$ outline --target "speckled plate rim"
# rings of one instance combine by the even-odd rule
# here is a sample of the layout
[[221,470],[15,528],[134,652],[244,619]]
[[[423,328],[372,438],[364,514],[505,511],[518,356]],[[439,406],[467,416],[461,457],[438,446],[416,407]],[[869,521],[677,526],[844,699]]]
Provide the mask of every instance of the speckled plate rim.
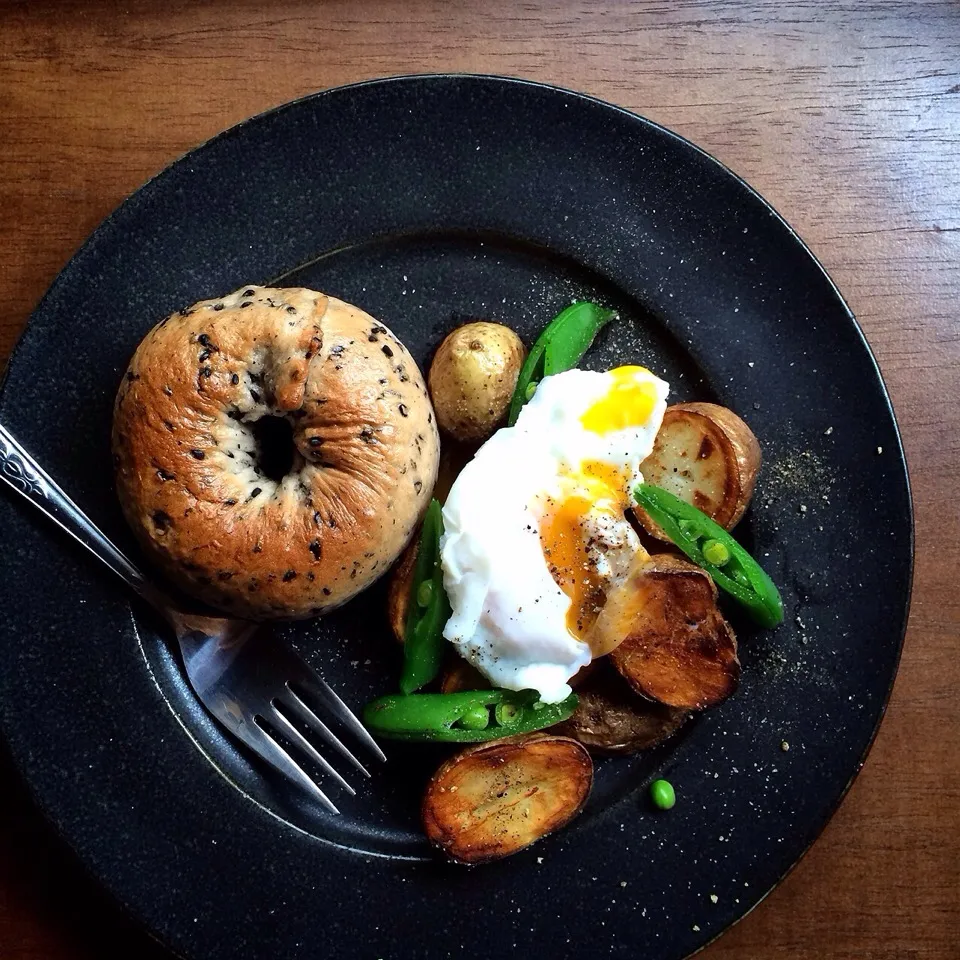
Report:
[[[269,108],[242,120],[184,151],[134,189],[128,197],[102,220],[91,234],[70,256],[37,304],[14,346],[0,375],[0,402],[7,387],[9,376],[28,332],[48,301],[54,298],[69,266],[95,243],[97,234],[113,226],[119,212],[129,200],[186,158],[210,145],[239,134],[256,121],[280,114],[302,103],[363,88],[421,80],[480,80],[542,89],[606,108],[656,131],[701,156],[733,180],[768,212],[788,233],[821,273],[856,334],[881,389],[896,439],[896,467],[901,470],[909,507],[908,522],[909,565],[901,626],[893,669],[868,742],[820,827],[787,869],[748,908],[686,957],[691,957],[700,953],[742,920],[772,894],[807,854],[841,805],[868,758],[886,713],[899,669],[909,618],[915,569],[915,523],[911,483],[900,428],[888,389],[878,362],[863,330],[832,277],[795,228],[751,185],[710,152],[670,129],[642,115],[595,96],[560,86],[508,75],[464,72],[425,72],[378,77],[313,92]],[[64,843],[83,870],[121,909],[136,920],[150,937],[179,957],[174,947],[154,932],[132,903],[126,901],[122,892],[91,868],[70,836],[62,829],[54,810],[47,807],[28,778],[24,778],[27,789],[53,831]]]

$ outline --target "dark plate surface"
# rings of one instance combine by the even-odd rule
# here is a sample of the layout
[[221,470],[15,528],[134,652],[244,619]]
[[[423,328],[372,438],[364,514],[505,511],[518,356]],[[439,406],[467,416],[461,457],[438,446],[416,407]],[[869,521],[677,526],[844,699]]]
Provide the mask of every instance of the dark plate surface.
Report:
[[[243,123],[178,161],[115,211],[64,270],[34,315],[8,369],[0,416],[109,535],[133,551],[112,493],[109,432],[112,397],[131,353],[151,324],[173,310],[255,281],[310,285],[358,304],[393,327],[424,366],[442,334],[458,321],[479,316],[506,322],[528,340],[571,298],[592,297],[617,307],[622,316],[590,351],[588,366],[640,361],[672,382],[672,399],[714,399],[742,413],[759,436],[766,457],[753,506],[739,531],[784,591],[787,621],[772,633],[736,621],[744,670],[737,696],[701,717],[678,740],[643,758],[603,760],[589,808],[570,828],[505,862],[469,871],[432,860],[419,834],[416,811],[423,782],[439,755],[409,748],[391,750],[391,762],[337,820],[314,811],[238,753],[192,702],[168,638],[113,578],[24,503],[0,497],[4,558],[0,589],[0,724],[18,764],[44,810],[98,878],[162,940],[189,958],[385,957],[526,955],[683,957],[715,936],[761,900],[817,836],[860,766],[880,720],[897,665],[907,613],[912,561],[911,506],[902,450],[885,389],[858,326],[828,277],[791,229],[739,179],[695,147],[647,121],[595,100],[524,81],[458,76],[391,79],[325,92]],[[280,629],[354,706],[396,684],[397,654],[380,614],[380,586],[327,619]],[[655,773],[672,779],[680,801],[670,814],[653,813],[642,789]]]

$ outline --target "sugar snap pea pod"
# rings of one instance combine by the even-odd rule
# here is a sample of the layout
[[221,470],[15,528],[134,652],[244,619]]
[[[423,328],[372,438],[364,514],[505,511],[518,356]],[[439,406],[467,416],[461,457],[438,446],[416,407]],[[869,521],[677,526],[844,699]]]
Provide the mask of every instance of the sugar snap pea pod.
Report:
[[783,620],[783,606],[781,597],[775,585],[753,557],[723,528],[699,510],[665,490],[650,484],[639,484],[634,490],[635,499],[689,559],[706,570],[718,586],[742,604],[756,622],[765,627],[774,627]]
[[524,404],[531,398],[538,382],[544,377],[570,369],[576,366],[603,326],[615,317],[615,312],[589,301],[583,301],[572,304],[556,316],[544,330],[531,349],[519,375],[508,415],[508,426],[514,425]]
[[363,722],[373,734],[384,738],[417,741],[458,742],[480,742],[540,730],[560,722],[572,714],[577,704],[577,697],[574,693],[558,704],[545,704],[539,701],[536,691],[485,690],[446,694],[436,693],[384,696],[367,704],[363,712]]
[[439,543],[443,530],[441,507],[437,500],[433,498],[426,512],[421,530],[420,543],[410,589],[410,596],[404,634],[404,664],[399,688],[406,694],[412,693],[433,680],[440,671],[444,647],[443,628],[451,612],[443,584]]

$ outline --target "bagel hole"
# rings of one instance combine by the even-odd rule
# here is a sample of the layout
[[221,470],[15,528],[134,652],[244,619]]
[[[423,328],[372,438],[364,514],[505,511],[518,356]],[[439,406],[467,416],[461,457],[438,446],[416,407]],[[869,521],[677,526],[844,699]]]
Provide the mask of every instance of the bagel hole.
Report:
[[261,476],[278,483],[290,472],[294,463],[296,449],[294,442],[292,425],[287,419],[277,416],[264,416],[250,425],[256,444],[256,470]]

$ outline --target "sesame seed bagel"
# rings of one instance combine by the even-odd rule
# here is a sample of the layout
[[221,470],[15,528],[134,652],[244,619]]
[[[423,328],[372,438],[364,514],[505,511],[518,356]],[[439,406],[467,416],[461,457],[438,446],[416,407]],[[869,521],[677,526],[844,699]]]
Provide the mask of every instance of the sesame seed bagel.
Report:
[[300,618],[320,614],[349,600],[388,569],[413,534],[430,499],[437,474],[439,442],[433,411],[420,369],[394,334],[359,308],[309,289],[278,289],[249,286],[221,299],[202,301],[162,321],[149,332],[135,352],[116,398],[112,432],[117,488],[124,514],[148,554],[184,591],[234,614],[254,618]]

